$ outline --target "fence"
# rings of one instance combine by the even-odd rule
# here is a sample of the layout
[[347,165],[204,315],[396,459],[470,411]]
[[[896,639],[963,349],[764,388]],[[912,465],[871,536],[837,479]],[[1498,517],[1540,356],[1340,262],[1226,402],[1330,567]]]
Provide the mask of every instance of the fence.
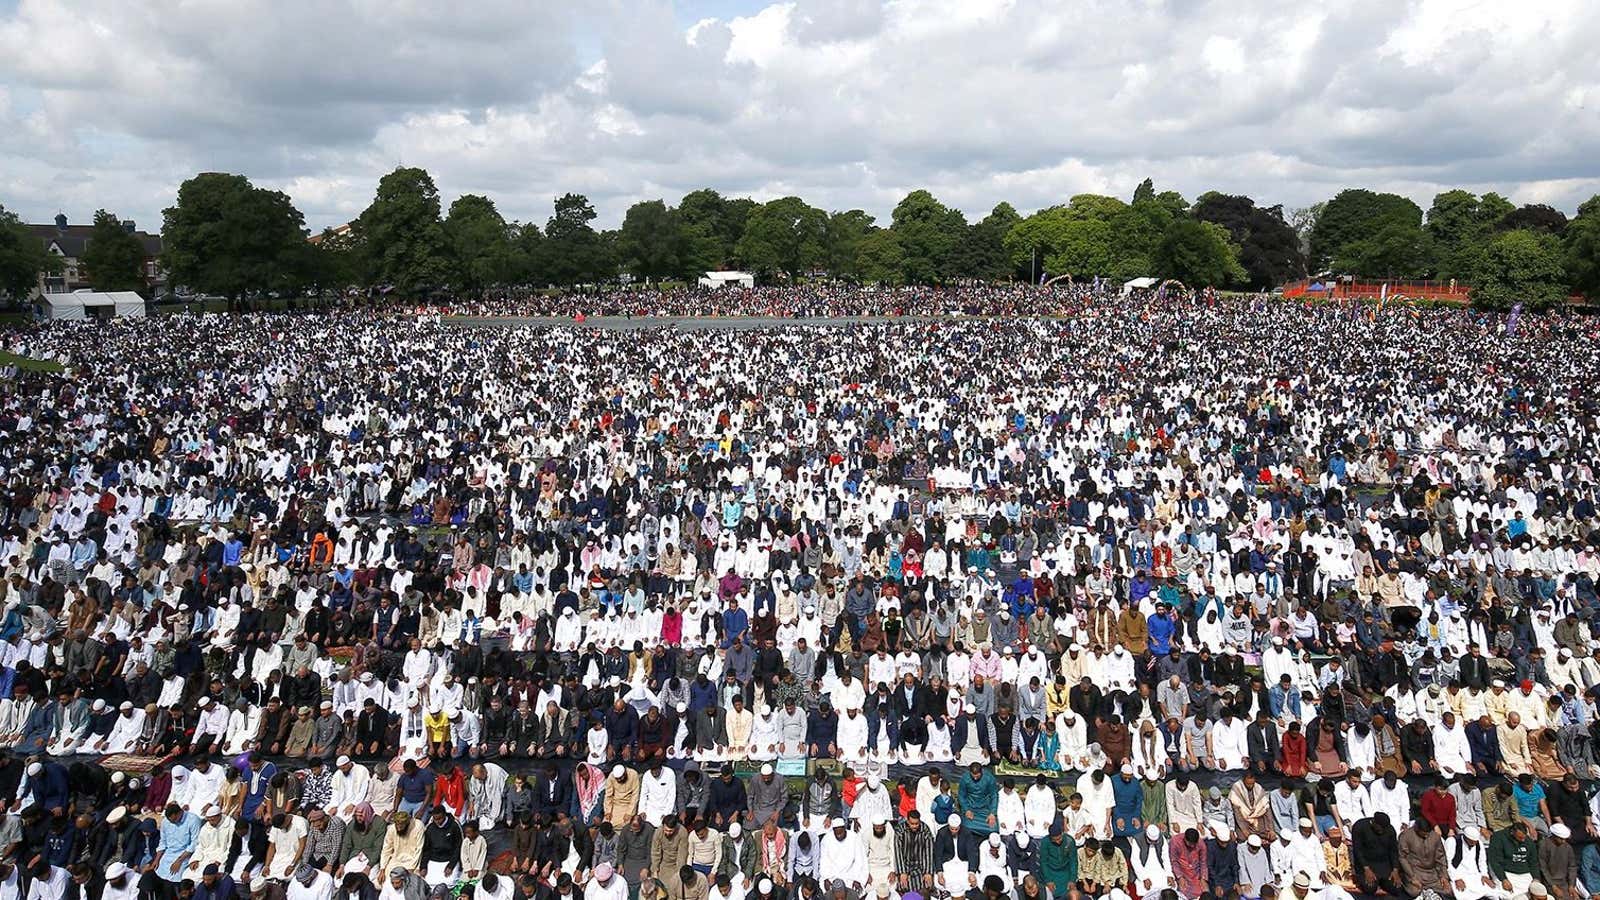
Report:
[[[1325,282],[1303,280],[1284,286],[1283,297],[1320,296],[1324,298],[1377,299],[1385,295],[1385,288],[1387,284],[1387,296],[1450,302],[1465,305],[1470,301],[1470,286],[1453,281],[1404,281],[1378,282],[1333,280]],[[1311,290],[1312,285],[1321,285],[1325,290]]]

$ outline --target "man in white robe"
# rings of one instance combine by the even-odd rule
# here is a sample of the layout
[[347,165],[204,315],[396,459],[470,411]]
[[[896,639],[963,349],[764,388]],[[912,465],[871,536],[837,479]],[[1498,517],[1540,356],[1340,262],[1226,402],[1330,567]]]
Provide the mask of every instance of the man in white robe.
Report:
[[1500,881],[1493,876],[1488,864],[1487,844],[1477,826],[1466,826],[1455,838],[1445,840],[1445,857],[1454,897],[1458,900],[1510,900],[1511,894],[1503,889]]
[[843,818],[834,818],[830,830],[819,838],[818,882],[826,885],[835,880],[841,881],[852,892],[859,892],[868,882],[868,870],[866,854],[859,835],[851,830],[848,823]]
[[119,708],[119,713],[107,737],[99,742],[98,746],[93,748],[93,752],[105,755],[132,753],[142,733],[146,715],[144,709],[136,709],[130,701],[123,701]]
[[1441,723],[1433,727],[1433,739],[1435,750],[1435,761],[1441,774],[1449,779],[1461,774],[1471,772],[1471,750],[1463,728],[1452,712],[1443,712]]

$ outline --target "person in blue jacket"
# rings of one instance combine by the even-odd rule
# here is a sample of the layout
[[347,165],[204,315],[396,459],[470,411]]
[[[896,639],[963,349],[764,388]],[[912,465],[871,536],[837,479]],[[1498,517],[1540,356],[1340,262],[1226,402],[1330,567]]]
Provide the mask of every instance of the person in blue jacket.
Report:
[[46,761],[35,761],[27,765],[25,772],[27,780],[20,792],[24,797],[31,792],[34,804],[48,812],[56,809],[67,810],[69,798],[69,781],[65,767],[57,763]]

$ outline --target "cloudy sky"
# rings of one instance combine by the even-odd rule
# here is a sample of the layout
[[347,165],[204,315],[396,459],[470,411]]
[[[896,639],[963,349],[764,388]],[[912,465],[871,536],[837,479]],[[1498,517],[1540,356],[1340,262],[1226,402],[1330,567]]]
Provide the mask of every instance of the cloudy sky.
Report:
[[1213,188],[1295,208],[1355,185],[1401,192],[1425,206],[1438,189],[1460,186],[1572,210],[1600,189],[1600,5],[1590,0],[1351,0],[1290,4],[1275,0],[586,0],[473,0],[0,0],[0,204],[35,222],[62,212],[81,222],[102,206],[154,229],[180,181],[198,171],[232,171],[289,193],[313,229],[349,221],[370,201],[377,177],[401,163],[431,171],[446,203],[464,192],[489,194],[507,217],[544,222],[559,193],[587,193],[608,227],[637,199],[676,198],[702,185],[762,200],[795,193],[826,209],[862,208],[883,218],[906,191],[924,186],[975,218],[1003,198],[1026,212],[1086,191],[1128,196],[1144,176],[1190,197]]

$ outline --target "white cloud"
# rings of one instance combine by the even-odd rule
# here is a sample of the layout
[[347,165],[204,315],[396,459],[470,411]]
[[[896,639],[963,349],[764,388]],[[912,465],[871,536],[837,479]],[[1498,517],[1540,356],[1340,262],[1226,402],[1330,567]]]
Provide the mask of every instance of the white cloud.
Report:
[[861,207],[883,218],[903,193],[924,186],[976,219],[1004,199],[1027,211],[1089,190],[1127,195],[1144,176],[1191,197],[1209,188],[1253,195],[1261,204],[1306,205],[1351,185],[1402,191],[1426,206],[1434,192],[1459,185],[1571,210],[1600,188],[1591,148],[1600,144],[1600,69],[1576,64],[1600,36],[1600,6],[1572,0],[1520,6],[1475,0],[1365,0],[1311,7],[1252,0],[1024,3],[1013,0],[752,0],[742,14],[682,17],[668,0],[604,0],[594,5],[492,0],[440,9],[422,0],[127,0],[113,5],[24,0],[0,24],[0,202],[37,221],[63,210],[79,221],[102,205],[154,227],[181,180],[199,170],[235,170],[292,195],[314,228],[345,221],[367,205],[378,176],[399,163],[428,167],[447,202],[465,191],[490,194],[507,216],[542,222],[554,197],[569,190],[589,194],[606,225],[618,223],[629,203],[705,187],[763,199],[793,193],[830,209]]

